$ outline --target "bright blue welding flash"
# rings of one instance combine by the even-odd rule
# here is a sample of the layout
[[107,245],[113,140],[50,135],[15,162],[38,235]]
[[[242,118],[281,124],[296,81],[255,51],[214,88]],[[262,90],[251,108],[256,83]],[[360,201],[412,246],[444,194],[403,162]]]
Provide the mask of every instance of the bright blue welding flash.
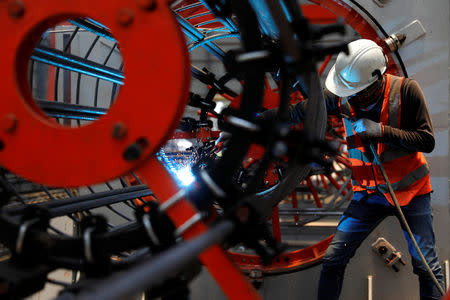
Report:
[[195,180],[195,178],[190,168],[191,167],[185,167],[176,171],[175,170],[175,174],[178,178],[182,185],[187,186],[188,186],[194,182]]

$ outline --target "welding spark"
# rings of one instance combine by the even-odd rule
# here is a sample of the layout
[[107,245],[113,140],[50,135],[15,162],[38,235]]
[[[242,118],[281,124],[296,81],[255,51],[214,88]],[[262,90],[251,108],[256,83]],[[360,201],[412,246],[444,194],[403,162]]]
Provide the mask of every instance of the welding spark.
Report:
[[195,181],[195,177],[190,167],[188,166],[189,167],[185,167],[176,171],[175,170],[175,174],[181,183],[181,184],[185,186],[189,186],[191,184]]

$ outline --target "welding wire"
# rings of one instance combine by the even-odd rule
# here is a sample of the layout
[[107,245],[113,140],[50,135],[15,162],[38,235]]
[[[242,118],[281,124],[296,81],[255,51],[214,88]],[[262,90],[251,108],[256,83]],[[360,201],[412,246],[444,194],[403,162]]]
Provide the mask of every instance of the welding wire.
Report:
[[433,282],[443,296],[446,293],[439,283],[431,269],[422,253],[412,232],[404,215],[396,197],[387,175],[377,153],[374,148],[373,144],[369,141],[369,146],[374,156],[376,163],[379,167],[385,182],[388,187],[389,192],[394,202],[396,208],[398,212],[398,216],[399,220],[404,227],[408,234],[414,246],[430,276]]
[[[159,284],[169,277],[186,267],[197,258],[200,253],[214,244],[222,242],[227,235],[233,230],[234,226],[231,221],[223,221],[212,227],[205,233],[187,242],[181,243],[170,249],[155,256],[148,261],[143,262],[124,272],[118,273],[111,277],[95,284],[92,288],[81,293],[76,299],[81,300],[89,300],[106,299],[110,300],[127,299],[138,292],[146,290]],[[56,300],[63,299],[58,297]]]
[[446,289],[449,290],[450,290],[450,269],[449,260],[445,260],[444,265],[445,271],[445,275]]
[[373,275],[368,275],[367,280],[368,278],[368,298],[366,299],[370,300],[373,300]]

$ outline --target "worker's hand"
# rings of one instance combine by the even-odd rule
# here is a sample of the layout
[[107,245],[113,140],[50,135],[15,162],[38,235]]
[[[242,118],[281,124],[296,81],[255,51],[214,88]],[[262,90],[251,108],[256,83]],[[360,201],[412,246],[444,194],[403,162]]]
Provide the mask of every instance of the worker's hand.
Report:
[[[219,138],[215,141],[215,145],[218,145],[220,143],[228,143],[231,138],[231,133],[224,131],[222,131],[221,133],[220,131]],[[224,146],[226,146],[225,144]]]
[[230,142],[231,138],[231,133],[223,131],[222,131],[219,136],[219,137],[215,142],[215,147],[214,145],[215,150],[214,152],[219,156],[223,155],[222,154],[222,151],[227,147]]
[[353,123],[353,128],[360,138],[366,139],[367,138],[377,138],[382,136],[382,128],[381,124],[368,119],[363,118],[358,120]]

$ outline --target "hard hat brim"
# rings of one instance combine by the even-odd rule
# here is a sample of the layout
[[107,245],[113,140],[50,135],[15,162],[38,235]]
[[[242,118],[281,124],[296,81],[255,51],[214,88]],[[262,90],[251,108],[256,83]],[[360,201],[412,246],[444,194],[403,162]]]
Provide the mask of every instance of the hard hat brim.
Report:
[[374,82],[376,81],[376,77],[374,77],[374,80],[366,84],[359,86],[356,88],[352,88],[347,86],[342,83],[336,75],[335,65],[333,65],[329,72],[325,81],[325,85],[328,90],[332,93],[340,97],[347,97],[355,94],[363,90],[369,86]]

